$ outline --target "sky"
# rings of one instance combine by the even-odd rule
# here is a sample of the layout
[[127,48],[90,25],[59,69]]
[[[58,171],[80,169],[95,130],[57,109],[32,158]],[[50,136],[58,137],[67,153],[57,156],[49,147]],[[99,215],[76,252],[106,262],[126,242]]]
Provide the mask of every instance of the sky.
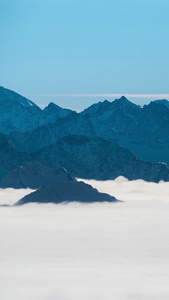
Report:
[[131,101],[139,104],[148,102],[154,99],[168,98],[169,75],[168,71],[169,67],[168,55],[169,51],[169,40],[168,36],[169,20],[168,16],[169,6],[169,0],[107,0],[101,1],[89,0],[0,0],[0,85],[13,90],[29,98],[42,107],[52,101],[61,106],[80,109],[86,107],[90,104],[106,99],[111,100],[123,95],[132,95],[128,97]]

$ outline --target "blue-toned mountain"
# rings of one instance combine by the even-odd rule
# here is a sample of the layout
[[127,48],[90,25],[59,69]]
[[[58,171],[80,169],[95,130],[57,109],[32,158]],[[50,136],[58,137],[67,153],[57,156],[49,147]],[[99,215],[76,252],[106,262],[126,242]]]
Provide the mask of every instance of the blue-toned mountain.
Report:
[[123,146],[134,152],[137,157],[146,161],[157,162],[165,162],[169,165],[169,110],[166,104],[164,105],[163,101],[159,102],[155,101],[141,108],[141,107],[134,104],[129,101],[124,97],[121,98],[105,105],[104,102],[96,104],[81,113],[88,116],[90,119],[97,136],[102,136],[103,128],[105,133],[104,138],[115,140],[118,144]]
[[61,138],[55,145],[51,145],[31,155],[31,159],[46,162],[54,166],[61,165],[65,167],[73,176],[82,178],[103,180],[114,179],[119,176],[123,176],[131,180],[140,179],[157,182],[161,180],[168,181],[169,179],[169,168],[164,164],[158,163],[154,164],[149,162],[144,162],[139,159],[130,151],[112,141],[108,141],[101,138],[90,138],[85,136],[74,135]]
[[29,160],[27,154],[23,153],[20,152],[16,150],[14,145],[5,135],[1,134],[0,135],[0,178],[1,178],[7,174],[7,173],[21,164]]
[[81,115],[75,112],[73,112],[64,118],[58,119],[55,123],[51,123],[44,126],[40,126],[34,130],[23,133],[18,131],[10,134],[10,138],[14,143],[19,151],[25,151],[28,153],[32,153],[39,150],[44,148],[46,146],[54,144],[62,138],[69,135],[84,135],[88,137],[95,137],[97,136],[92,124],[90,117]]
[[[77,113],[67,109],[63,109],[51,102],[43,111],[31,101],[11,91],[0,87],[0,102],[1,106],[0,115],[0,133],[4,134],[2,139],[6,139],[9,148],[5,154],[4,145],[0,149],[3,153],[0,162],[0,175],[8,170],[33,159],[37,159],[37,152],[41,160],[47,163],[56,163],[65,167],[75,176],[90,178],[101,178],[112,179],[120,175],[122,175],[130,179],[142,178],[149,181],[168,180],[168,170],[165,164],[153,164],[145,165],[141,160],[148,162],[163,162],[169,164],[169,106],[167,100],[155,101],[141,107],[128,101],[124,96],[112,102],[107,101],[96,103],[80,113]],[[67,146],[62,142],[70,140],[73,146]],[[80,149],[79,145],[85,138],[88,140]],[[94,167],[88,169],[90,165]],[[64,150],[68,147],[69,151]],[[83,152],[83,156],[79,153]]]
[[67,109],[63,109],[56,105],[51,103],[43,110],[39,107],[33,102],[22,96],[18,94],[13,91],[0,87],[0,132],[7,135],[14,131],[18,131],[22,133],[26,131],[34,130],[39,126],[45,126],[50,123],[55,122],[59,118],[64,117],[73,111]]
[[10,172],[4,177],[0,179],[0,188],[15,188],[13,189],[27,188],[36,189],[46,185],[51,184],[56,182],[73,181],[77,181],[63,168],[58,166],[54,168],[55,167],[49,166],[49,165],[42,162],[37,161],[33,161],[25,164],[26,165],[21,165],[14,169]]
[[39,126],[32,131],[30,127],[28,132],[14,131],[10,133],[10,138],[14,143],[19,151],[27,151],[29,154],[44,148],[46,146],[54,144],[62,138],[62,137],[70,135],[84,135],[91,138],[101,137],[107,140],[112,140],[135,153],[136,156],[145,161],[158,162],[164,162],[169,164],[169,109],[162,103],[152,102],[148,105],[141,107],[134,104],[129,101],[124,97],[122,97],[112,102],[106,100],[93,105],[81,113],[72,112],[61,118],[56,117],[56,121],[42,126]]
[[32,193],[19,200],[15,205],[22,205],[33,202],[34,203],[54,203],[56,204],[64,202],[71,202],[76,201],[84,203],[103,202],[113,202],[118,200],[116,198],[105,193],[101,193],[96,189],[95,189],[90,185],[83,182],[76,182],[70,181],[68,182],[62,182],[51,184],[47,186],[43,187]]

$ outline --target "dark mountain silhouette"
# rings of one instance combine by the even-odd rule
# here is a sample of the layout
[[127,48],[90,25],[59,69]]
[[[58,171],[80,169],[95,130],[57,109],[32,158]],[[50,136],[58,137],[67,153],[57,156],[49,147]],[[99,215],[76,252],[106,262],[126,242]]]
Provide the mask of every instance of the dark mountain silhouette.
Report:
[[95,189],[91,186],[82,182],[73,182],[69,181],[71,182],[64,182],[51,184],[47,186],[43,187],[19,200],[15,205],[21,205],[33,202],[40,203],[54,203],[56,204],[64,202],[71,202],[76,201],[85,203],[102,202],[112,202],[117,201],[114,197],[104,193],[100,193]]

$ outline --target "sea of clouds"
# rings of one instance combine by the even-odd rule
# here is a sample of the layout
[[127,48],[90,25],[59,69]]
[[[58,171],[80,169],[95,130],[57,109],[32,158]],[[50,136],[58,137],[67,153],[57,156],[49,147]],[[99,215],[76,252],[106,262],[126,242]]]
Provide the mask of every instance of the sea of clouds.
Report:
[[[149,183],[139,180],[130,182],[121,176],[115,180],[102,182],[90,180],[85,181],[102,192],[107,192],[123,202],[86,204],[75,203],[54,205],[55,204],[29,204],[19,207],[0,207],[0,299],[7,300],[76,300],[143,300],[169,299],[169,287],[168,283],[169,273],[169,240],[168,236],[169,220],[169,183],[160,182],[159,184]],[[24,190],[5,189],[0,191],[0,204],[12,204],[31,191],[30,189]]]

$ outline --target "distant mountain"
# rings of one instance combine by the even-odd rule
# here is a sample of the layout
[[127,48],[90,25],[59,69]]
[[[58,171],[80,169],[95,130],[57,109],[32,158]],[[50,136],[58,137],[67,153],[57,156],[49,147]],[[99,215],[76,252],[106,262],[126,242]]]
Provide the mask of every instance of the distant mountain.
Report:
[[22,166],[20,166],[13,170],[8,174],[0,180],[0,188],[15,188],[13,189],[27,188],[36,189],[42,186],[44,186],[55,182],[72,181],[76,181],[64,168],[60,167],[55,168],[41,162],[35,161],[26,164]]
[[100,193],[95,189],[91,186],[82,182],[62,182],[60,183],[56,183],[43,187],[19,200],[15,205],[21,205],[33,202],[42,203],[56,203],[56,204],[64,202],[69,202],[76,201],[85,203],[102,202],[112,202],[117,201],[114,197],[104,193]]
[[[104,102],[95,104],[90,107],[82,112],[81,115],[89,117],[96,132],[97,136],[103,137],[102,133],[104,127],[107,134],[106,138],[112,139],[116,138],[120,135],[126,136],[125,135],[129,136],[131,132],[135,129],[135,125],[140,117],[142,111],[141,107],[134,104],[129,101],[123,96],[119,99],[114,100],[113,102],[108,102],[106,99]],[[102,131],[99,129],[102,128]],[[134,124],[134,128],[133,127]]]
[[59,107],[59,106],[51,102],[45,109],[44,107],[43,114],[46,118],[47,119],[51,120],[50,121],[49,123],[57,122],[56,121],[57,119],[66,117],[68,115],[73,112],[72,111],[72,110]]
[[154,102],[158,104],[158,103],[161,104],[165,105],[169,110],[169,101],[165,99],[161,99],[163,100],[155,100]]
[[18,132],[14,132],[10,134],[10,138],[13,142],[19,151],[25,151],[29,153],[32,153],[39,150],[44,148],[46,146],[54,144],[62,138],[62,137],[70,135],[85,135],[89,137],[95,137],[97,136],[89,117],[87,116],[83,116],[75,112],[73,112],[63,118],[58,119],[55,123],[51,123],[44,126],[40,126],[34,130],[23,133]]
[[28,99],[11,90],[5,88],[1,86],[0,87],[0,103],[8,102],[9,101],[17,103],[15,102],[17,102],[26,107],[37,106],[35,103]]
[[15,168],[19,165],[22,164],[28,160],[28,156],[26,154],[18,152],[15,148],[15,147],[9,139],[5,136],[1,134],[0,135],[0,178],[7,174],[10,171]]
[[[43,111],[31,101],[13,92],[0,87],[0,131],[6,144],[2,145],[0,149],[0,178],[8,172],[17,167],[31,160],[41,160],[54,166],[61,165],[67,168],[69,172],[78,177],[104,179],[112,179],[122,175],[130,179],[135,179],[140,178],[150,181],[168,180],[168,168],[163,164],[150,164],[153,162],[161,162],[169,164],[169,112],[167,100],[154,101],[143,107],[134,104],[123,96],[111,102],[107,101],[97,103],[89,107],[79,114],[68,109],[63,109],[51,102]],[[142,162],[151,162],[149,165]],[[7,147],[7,151],[4,151],[5,147]]]
[[96,104],[90,107],[81,114],[89,116],[92,124],[97,136],[107,139],[111,139],[115,141],[120,145],[134,152],[136,156],[145,161],[158,162],[165,162],[169,165],[169,110],[165,105],[160,102],[152,102],[148,105],[146,105],[142,108],[128,101],[124,96],[110,103],[105,102]]
[[110,117],[111,117],[114,112],[118,112],[118,110],[128,113],[128,111],[132,111],[132,113],[136,113],[139,110],[140,106],[138,106],[128,100],[127,99],[127,98],[123,96],[119,99],[117,99],[112,102],[110,102],[106,100],[103,102],[99,102],[95,104],[92,105],[80,113],[83,115],[87,115],[88,114],[92,116],[96,117],[102,120],[106,119]]
[[12,91],[0,87],[0,103],[1,107],[0,114],[0,132],[7,135],[12,132],[17,131],[20,133],[24,133],[25,131],[29,131],[33,130],[39,126],[45,126],[50,123],[55,122],[59,118],[64,117],[73,111],[67,109],[63,109],[56,105],[51,103],[46,109],[42,110],[33,102]]
[[114,179],[117,177],[122,175],[130,180],[140,179],[157,182],[161,180],[168,181],[169,179],[169,168],[164,164],[155,163],[155,164],[143,162],[128,150],[111,141],[107,141],[103,139],[99,138],[92,139],[85,136],[74,135],[65,137],[58,141],[55,145],[51,145],[31,155],[31,159],[46,162],[54,166],[61,165],[65,167],[73,176],[81,178],[104,180],[110,179]]
[[[123,96],[119,99],[117,99],[112,102],[106,100],[93,105],[80,113],[72,112],[69,110],[62,109],[52,103],[42,111],[35,113],[36,117],[23,118],[22,123],[26,123],[22,126],[20,125],[10,133],[9,137],[15,145],[17,150],[29,153],[32,153],[41,149],[49,145],[54,145],[62,138],[69,135],[84,135],[91,138],[95,138],[99,137],[108,140],[112,140],[131,151],[139,158],[146,161],[157,162],[164,162],[169,164],[169,110],[163,103],[154,101],[142,108],[139,106],[132,103]],[[24,130],[20,130],[19,127],[24,128]]]

